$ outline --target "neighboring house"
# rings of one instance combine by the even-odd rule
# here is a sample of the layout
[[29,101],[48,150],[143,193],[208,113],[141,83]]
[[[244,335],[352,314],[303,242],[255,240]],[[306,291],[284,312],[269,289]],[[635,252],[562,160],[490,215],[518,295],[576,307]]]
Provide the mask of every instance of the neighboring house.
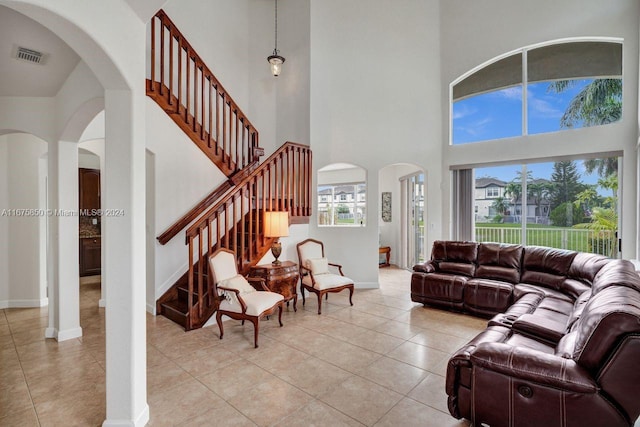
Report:
[[365,220],[366,210],[366,189],[364,185],[352,184],[354,185],[318,186],[317,208],[320,219],[319,225],[334,225],[334,223],[359,225]]
[[[475,180],[474,202],[475,222],[491,222],[498,213],[494,206],[494,202],[501,197],[508,203],[508,207],[503,218],[503,222],[507,222],[518,223],[522,222],[522,197],[518,196],[515,200],[505,190],[508,183],[499,179],[490,177],[482,177]],[[550,201],[547,196],[538,201],[533,195],[529,195],[527,199],[526,214],[526,220],[529,223],[544,224],[549,224]],[[550,181],[543,179],[535,179],[530,182],[534,184],[545,183],[550,184]]]

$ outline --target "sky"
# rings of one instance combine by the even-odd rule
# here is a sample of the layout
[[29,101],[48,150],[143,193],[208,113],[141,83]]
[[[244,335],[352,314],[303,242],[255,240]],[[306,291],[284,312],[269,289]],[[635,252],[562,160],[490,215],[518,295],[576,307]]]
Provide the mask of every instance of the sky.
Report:
[[[455,102],[453,106],[453,144],[463,144],[522,135],[522,86],[520,85],[468,98]],[[528,112],[528,134],[533,134],[560,131],[560,119],[570,102],[591,80],[576,80],[574,86],[561,93],[555,93],[548,90],[549,82],[535,83],[528,84]],[[515,165],[476,169],[476,178],[486,176],[493,177],[509,182],[517,176],[516,171],[521,171],[521,164]],[[528,170],[532,171],[532,177],[550,179],[553,169],[553,162],[528,164]],[[596,184],[598,179],[597,172],[587,176],[582,161],[575,161],[584,183]]]

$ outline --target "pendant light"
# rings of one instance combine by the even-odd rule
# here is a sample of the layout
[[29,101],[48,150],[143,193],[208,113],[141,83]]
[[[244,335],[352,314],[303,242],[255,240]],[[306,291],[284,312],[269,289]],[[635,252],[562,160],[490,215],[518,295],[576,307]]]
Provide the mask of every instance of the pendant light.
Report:
[[267,59],[271,66],[271,71],[273,75],[277,77],[280,73],[282,68],[282,64],[285,62],[285,58],[279,55],[279,52],[277,48],[277,0],[275,0],[275,47],[272,54]]

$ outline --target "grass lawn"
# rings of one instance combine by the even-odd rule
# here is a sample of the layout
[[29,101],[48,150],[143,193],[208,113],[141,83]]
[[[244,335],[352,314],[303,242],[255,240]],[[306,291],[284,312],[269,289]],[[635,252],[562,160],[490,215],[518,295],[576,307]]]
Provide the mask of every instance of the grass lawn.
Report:
[[[545,246],[578,251],[600,253],[609,256],[609,250],[615,242],[615,235],[611,234],[604,234],[588,230],[575,229],[570,227],[558,227],[536,224],[527,224],[527,244]],[[476,240],[481,242],[486,241],[521,244],[521,224],[507,223],[476,223]]]

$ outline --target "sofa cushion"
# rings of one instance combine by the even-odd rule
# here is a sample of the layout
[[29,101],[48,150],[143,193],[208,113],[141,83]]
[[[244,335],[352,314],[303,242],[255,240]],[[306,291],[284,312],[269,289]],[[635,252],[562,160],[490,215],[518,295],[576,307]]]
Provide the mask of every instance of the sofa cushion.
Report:
[[524,251],[521,282],[537,285],[557,290],[561,289],[563,283],[568,273],[569,268],[573,259],[576,256],[577,252],[552,248],[532,246],[527,246]]
[[512,329],[521,334],[534,338],[538,338],[554,344],[560,341],[566,331],[566,317],[555,317],[537,313],[531,314],[525,314],[519,317],[513,324]]
[[[574,360],[592,372],[596,372],[602,367],[614,348],[621,341],[624,336],[631,334],[640,334],[640,293],[631,287],[623,286],[610,286],[593,295],[586,304],[580,317],[572,326],[571,332],[578,332],[573,355]],[[640,276],[636,280],[640,287]]]
[[635,290],[636,292],[640,292],[640,281],[638,281],[638,274],[635,270],[635,268],[631,262],[625,260],[615,259],[606,264],[598,273],[594,279],[592,287],[592,294],[595,295],[601,291],[611,286],[621,286],[628,287]]
[[437,265],[438,271],[446,273],[459,274],[471,277],[475,274],[475,264],[477,256],[477,250],[478,244],[474,242],[435,241],[433,245],[432,254],[432,260]]
[[467,277],[440,273],[432,273],[425,277],[423,284],[423,294],[426,298],[449,302],[462,302],[464,289],[466,284],[469,279]]
[[479,278],[499,280],[514,284],[519,282],[521,272],[520,272],[523,249],[522,245],[516,245],[492,243],[481,243],[478,247],[477,267],[475,277]]
[[543,285],[533,285],[525,283],[521,283],[514,286],[514,299],[518,300],[527,294],[534,293],[541,295],[545,298],[550,297],[566,301],[572,303],[575,301],[571,296],[565,294],[560,291],[544,287]]
[[464,290],[464,299],[465,307],[470,311],[482,314],[489,313],[494,314],[506,310],[512,302],[513,286],[512,284],[494,280],[474,278],[468,281]]
[[576,299],[582,294],[590,290],[591,288],[590,284],[586,284],[579,280],[569,278],[564,280],[561,286],[560,291],[565,294],[570,296],[574,299]]
[[602,267],[604,267],[610,260],[610,259],[602,255],[588,253],[582,252],[577,253],[572,262],[568,272],[568,276],[573,279],[580,281],[590,286],[592,284],[595,277]]

